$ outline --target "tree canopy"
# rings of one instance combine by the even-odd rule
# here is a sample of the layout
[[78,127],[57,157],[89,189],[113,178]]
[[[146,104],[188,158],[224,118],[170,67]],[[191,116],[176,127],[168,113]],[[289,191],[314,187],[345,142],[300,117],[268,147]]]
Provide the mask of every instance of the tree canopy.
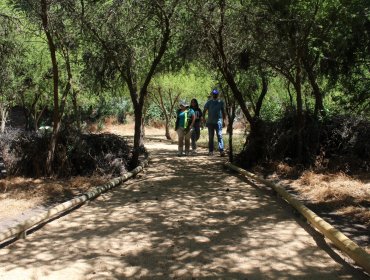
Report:
[[[58,142],[60,129],[67,125],[82,130],[84,118],[93,115],[97,108],[102,112],[133,113],[135,122],[134,148],[131,166],[137,165],[142,143],[144,119],[148,108],[161,107],[159,95],[172,90],[171,97],[190,99],[194,97],[204,102],[213,87],[222,89],[231,105],[235,101],[250,125],[251,133],[246,143],[256,151],[263,147],[263,123],[278,119],[288,111],[294,114],[292,128],[295,132],[297,158],[303,157],[307,124],[306,113],[310,114],[318,121],[337,114],[361,115],[367,118],[370,114],[370,35],[370,8],[367,0],[257,1],[253,0],[233,1],[167,0],[115,1],[67,0],[62,2],[53,0],[0,0],[0,57],[2,64],[0,75],[0,108],[1,132],[5,131],[9,109],[17,105],[23,108],[27,121],[24,128],[37,130],[41,123],[49,123],[53,128],[48,157],[48,173],[52,173],[53,152]],[[118,109],[99,109],[104,106]],[[167,122],[174,116],[166,116]]]

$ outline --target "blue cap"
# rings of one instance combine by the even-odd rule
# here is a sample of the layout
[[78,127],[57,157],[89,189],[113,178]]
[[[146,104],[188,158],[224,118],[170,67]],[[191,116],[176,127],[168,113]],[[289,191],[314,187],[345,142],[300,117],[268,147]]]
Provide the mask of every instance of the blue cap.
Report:
[[220,93],[219,92],[217,89],[213,89],[212,92],[212,94],[216,95]]

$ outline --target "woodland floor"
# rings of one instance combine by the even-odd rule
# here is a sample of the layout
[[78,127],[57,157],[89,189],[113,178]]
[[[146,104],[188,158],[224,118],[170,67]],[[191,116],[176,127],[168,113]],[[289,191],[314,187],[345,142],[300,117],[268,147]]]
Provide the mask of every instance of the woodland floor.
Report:
[[[267,173],[260,170],[255,170],[261,175],[275,181],[279,181],[284,184],[289,191],[316,213],[340,230],[370,253],[370,181],[369,174],[365,174],[355,177],[351,177],[342,173],[316,173],[312,171],[305,171],[293,180],[289,175],[293,171],[287,166],[280,164]],[[64,201],[76,195],[83,193],[91,187],[105,183],[109,178],[94,177],[76,177],[65,180],[55,180],[44,178],[37,179],[17,177],[0,180],[0,229],[12,224],[18,219],[22,219],[53,204]],[[126,136],[132,136],[133,127],[129,125],[108,125],[104,132],[114,133]],[[163,139],[164,129],[146,128],[146,135]]]
[[176,145],[157,141],[147,141],[146,145],[151,154],[150,164],[133,179],[128,181],[69,213],[51,221],[35,232],[0,249],[0,280],[22,279],[53,280],[62,279],[80,280],[121,279],[205,279],[234,279],[263,280],[288,279],[365,280],[369,277],[347,257],[331,246],[329,242],[298,217],[292,214],[292,209],[283,201],[274,195],[272,191],[223,168],[223,163],[228,159],[217,156],[207,156],[207,149],[201,149],[193,158],[176,156]]

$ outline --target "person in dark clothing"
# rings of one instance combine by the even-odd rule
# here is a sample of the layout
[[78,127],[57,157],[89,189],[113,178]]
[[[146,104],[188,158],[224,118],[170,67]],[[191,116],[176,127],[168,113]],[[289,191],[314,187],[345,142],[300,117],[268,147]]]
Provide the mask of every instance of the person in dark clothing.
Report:
[[197,99],[192,99],[191,101],[190,108],[193,109],[195,117],[195,120],[193,129],[191,137],[192,153],[195,154],[196,152],[197,146],[197,142],[200,137],[200,130],[202,122],[202,118],[203,114],[201,108],[200,110],[199,105]]

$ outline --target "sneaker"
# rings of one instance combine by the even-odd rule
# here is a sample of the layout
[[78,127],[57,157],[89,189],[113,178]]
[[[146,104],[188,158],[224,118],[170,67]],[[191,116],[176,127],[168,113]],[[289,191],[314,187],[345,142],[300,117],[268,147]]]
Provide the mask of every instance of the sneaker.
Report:
[[221,153],[220,151],[220,156],[223,157],[225,157],[225,152],[223,150]]
[[213,156],[213,152],[209,152],[208,154],[209,156]]
[[183,155],[183,153],[178,153],[177,155],[178,157],[182,157]]

